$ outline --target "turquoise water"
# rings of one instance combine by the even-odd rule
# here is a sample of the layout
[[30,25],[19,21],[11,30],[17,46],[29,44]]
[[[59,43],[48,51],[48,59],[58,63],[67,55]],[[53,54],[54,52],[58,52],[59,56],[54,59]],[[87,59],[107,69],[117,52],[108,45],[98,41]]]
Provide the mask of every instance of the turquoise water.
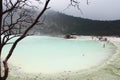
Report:
[[[102,42],[90,40],[79,40],[81,39],[73,40],[69,40],[61,38],[44,36],[29,36],[22,40],[17,46],[9,62],[14,65],[21,67],[21,70],[25,72],[32,73],[54,73],[66,71],[75,71],[79,70],[88,69],[102,63],[112,54],[113,50],[113,46],[109,43]],[[8,51],[11,45],[7,45],[2,52],[6,54]],[[104,46],[103,48],[103,44],[106,44],[105,48]]]

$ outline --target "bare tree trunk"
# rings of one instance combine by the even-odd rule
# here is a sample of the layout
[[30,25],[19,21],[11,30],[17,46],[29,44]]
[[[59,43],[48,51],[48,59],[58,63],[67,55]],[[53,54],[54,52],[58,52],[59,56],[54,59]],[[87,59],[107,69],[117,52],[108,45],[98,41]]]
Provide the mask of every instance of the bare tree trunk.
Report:
[[[1,73],[3,72],[1,71],[1,65],[2,63],[1,63],[2,61],[1,61],[1,48],[0,48],[0,80],[2,80]],[[1,46],[0,46],[1,47]]]
[[[49,8],[47,8],[49,1],[50,3],[50,0],[46,0],[45,4],[42,10],[31,24],[19,37],[17,40],[15,40],[7,55],[4,60],[3,63],[2,63],[1,59],[1,55],[3,46],[7,44],[7,42],[11,39],[15,37],[10,38],[11,34],[9,32],[13,31],[11,29],[15,30],[14,29],[15,26],[12,19],[12,17],[10,14],[11,18],[11,23],[12,24],[8,25],[8,29],[6,30],[4,30],[4,27],[2,22],[5,18],[6,20],[7,15],[3,20],[2,16],[5,14],[9,13],[13,10],[16,9],[16,5],[22,2],[24,3],[24,2],[28,0],[21,1],[23,0],[17,0],[17,1],[14,6],[11,1],[12,0],[10,0],[12,7],[13,8],[8,9],[5,11],[2,10],[2,5],[3,5],[2,1],[4,0],[0,0],[0,75],[0,80],[6,80],[8,77],[9,70],[8,63],[7,63],[13,52],[19,42],[25,37],[26,37],[27,34],[29,30],[35,26],[39,21],[39,20],[47,9]],[[1,68],[2,66],[1,65],[2,64],[3,64],[4,72],[3,73],[3,77],[1,74],[2,73]],[[18,18],[15,24],[20,23],[17,21],[23,17],[23,16],[22,14],[22,17]],[[8,34],[5,34],[3,38],[2,37],[2,33],[6,33]],[[20,7],[19,5],[18,7]],[[13,28],[12,26],[13,24]],[[17,33],[16,34],[17,36]]]
[[0,80],[2,80],[1,73],[1,66],[2,62],[1,64],[2,60],[1,62],[1,57],[2,45],[1,38],[1,34],[2,22],[2,10],[3,12],[2,8],[3,10],[2,4],[2,0],[0,0]]
[[[1,57],[3,45],[4,47],[8,42],[9,44],[9,40],[11,40],[13,38],[18,36],[18,34],[16,33],[12,33],[16,36],[11,37],[12,34],[11,34],[19,23],[21,22],[21,24],[25,22],[25,19],[27,19],[27,20],[32,18],[31,14],[30,16],[29,14],[27,17],[26,13],[28,11],[23,11],[23,13],[20,13],[22,14],[17,17],[19,18],[15,20],[17,21],[13,21],[13,15],[15,11],[20,11],[18,10],[23,8],[21,7],[25,8],[22,6],[26,6],[25,5],[30,7],[32,7],[28,5],[27,2],[28,1],[30,0],[16,0],[16,2],[15,3],[11,2],[14,0],[4,0],[6,5],[5,4],[6,8],[7,9],[3,10],[3,4],[4,6],[3,0],[0,0],[0,74],[0,80],[6,80],[8,77],[9,70],[8,63],[7,63],[9,59],[12,55],[14,50],[19,42],[25,37],[27,36],[28,31],[32,29],[39,21],[44,13],[48,8],[48,3],[49,5],[50,0],[45,0],[45,3],[43,8],[36,17],[28,26],[25,31],[22,31],[24,32],[20,35],[19,36],[17,39],[17,40],[14,41],[14,43],[12,43],[12,46],[9,51],[3,62],[3,63],[2,62]],[[71,1],[71,5],[76,7],[79,8],[79,2],[78,2],[75,0],[69,0]],[[9,15],[10,17],[9,16],[10,20],[10,24],[7,24],[6,26],[5,21],[6,23],[8,19],[7,18]],[[3,67],[4,69],[3,76],[1,73],[2,73],[2,69],[1,68]],[[19,25],[19,27],[23,27],[24,26]],[[38,1],[42,1],[40,0],[35,0]],[[3,37],[2,39],[2,35],[4,35]],[[4,27],[8,26],[7,27],[7,28]],[[3,64],[3,65],[2,67],[1,65]],[[22,28],[18,28],[20,29]],[[29,19],[28,17],[29,16]]]

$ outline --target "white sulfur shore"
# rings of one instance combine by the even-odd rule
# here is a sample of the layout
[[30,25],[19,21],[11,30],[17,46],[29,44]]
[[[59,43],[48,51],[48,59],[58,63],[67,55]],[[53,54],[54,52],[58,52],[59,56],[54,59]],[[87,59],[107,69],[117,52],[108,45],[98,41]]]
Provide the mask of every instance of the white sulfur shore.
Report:
[[[39,80],[39,78],[43,80],[65,80],[63,79],[70,80],[120,80],[120,38],[116,37],[104,37],[102,38],[107,38],[107,40],[114,44],[116,47],[116,54],[115,52],[112,56],[111,55],[109,59],[102,64],[96,67],[94,67],[84,71],[79,71],[73,72],[67,71],[62,73],[56,74],[51,74],[46,76],[46,74],[36,74],[38,79]],[[99,40],[95,37],[91,38],[90,36],[81,36],[83,37],[79,37],[76,39],[87,40]],[[27,75],[23,77],[25,77],[28,76],[30,77],[31,78],[25,79],[26,80],[34,80],[31,76],[32,75],[29,75],[25,74]],[[14,79],[12,76],[8,78],[11,80]],[[18,75],[16,77],[14,76],[16,80],[17,80],[16,78]],[[24,80],[24,79],[23,78],[20,80]],[[35,77],[35,74],[34,75]]]

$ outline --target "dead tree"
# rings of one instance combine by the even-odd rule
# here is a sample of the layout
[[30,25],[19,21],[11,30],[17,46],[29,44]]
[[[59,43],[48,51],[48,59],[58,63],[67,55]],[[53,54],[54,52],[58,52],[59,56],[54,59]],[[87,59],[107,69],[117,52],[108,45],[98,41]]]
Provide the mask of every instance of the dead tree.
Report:
[[[12,54],[18,43],[19,42],[24,38],[27,36],[28,31],[36,25],[39,21],[41,17],[48,8],[48,3],[49,5],[50,0],[46,0],[44,6],[43,4],[43,8],[39,10],[39,14],[34,18],[33,17],[30,13],[29,15],[29,10],[25,9],[29,7],[29,9],[32,9],[36,6],[32,6],[32,2],[31,4],[29,0],[14,0],[14,3],[13,0],[0,0],[0,76],[0,80],[6,80],[8,76],[9,71],[8,62],[8,61]],[[3,60],[3,62],[1,58],[3,47],[8,44],[12,44],[12,46],[9,51],[7,55]],[[17,37],[17,39],[12,43],[8,42],[12,39],[14,38]],[[3,65],[4,70],[3,75],[1,74],[2,72],[1,68],[2,66],[1,67],[2,63]],[[25,27],[25,31],[24,29],[22,32],[21,34],[20,31],[21,27]],[[39,0],[36,0],[36,2],[39,2]],[[26,24],[28,25],[25,25]]]
[[[0,80],[6,80],[8,77],[9,72],[8,61],[11,56],[12,56],[13,52],[17,45],[22,39],[26,37],[28,32],[37,24],[39,23],[39,25],[42,24],[41,19],[41,18],[44,13],[48,8],[48,3],[49,5],[50,0],[44,0],[44,3],[42,4],[40,4],[42,0],[32,0],[38,2],[40,6],[41,5],[42,5],[44,6],[40,9],[41,8],[36,8],[36,7],[31,5],[33,4],[29,1],[33,1],[31,0],[0,0]],[[2,55],[3,46],[11,44],[13,45],[11,47],[5,58],[1,59]],[[30,14],[31,9],[38,9],[39,12],[36,17],[32,14]],[[72,6],[76,6],[78,7],[79,2],[75,0],[70,0]],[[17,39],[15,41],[11,43],[10,40],[14,38],[16,38],[17,36]],[[4,69],[3,73],[2,71],[2,66]],[[24,28],[24,30],[20,30],[22,29]],[[3,67],[2,65],[3,63]]]

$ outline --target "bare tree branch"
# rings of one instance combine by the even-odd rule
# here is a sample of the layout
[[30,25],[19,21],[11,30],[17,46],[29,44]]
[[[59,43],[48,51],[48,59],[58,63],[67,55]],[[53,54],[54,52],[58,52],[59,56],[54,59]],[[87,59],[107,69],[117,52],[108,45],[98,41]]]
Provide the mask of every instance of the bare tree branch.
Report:
[[64,10],[64,11],[69,8],[72,7],[74,7],[78,9],[81,13],[82,15],[83,13],[80,7],[80,2],[76,0],[70,0],[70,4],[68,4],[68,5]]
[[[35,19],[35,16],[31,15],[29,11],[27,9],[25,10],[24,6],[28,6],[32,8],[34,7],[28,4],[27,5],[27,1],[30,1],[28,0],[16,0],[15,4],[14,2],[13,4],[12,0],[5,0],[4,3],[4,5],[6,8],[2,11],[0,11],[1,19],[0,18],[1,22],[0,20],[1,24],[0,29],[1,29],[0,31],[1,37],[3,34],[3,37],[0,38],[1,42],[0,40],[0,48],[2,51],[3,46],[7,45],[8,44],[12,44],[12,48],[11,46],[9,53],[8,51],[8,55],[5,58],[3,62],[4,68],[4,74],[2,77],[0,73],[0,80],[5,80],[7,79],[9,70],[8,63],[7,63],[12,54],[18,43],[19,42],[24,38],[26,37],[29,30],[33,28],[36,24],[40,24],[38,25],[43,24],[39,22],[39,20],[47,9],[49,8],[47,7],[50,1],[51,0],[46,0],[45,4],[43,8],[38,15],[38,17],[37,15]],[[25,30],[22,33],[21,35],[20,32],[21,27],[25,27],[23,26],[27,26]],[[11,38],[12,39],[15,38],[17,39],[13,42],[10,42]],[[1,10],[2,8],[2,4],[3,6],[2,2],[0,6]],[[15,16],[17,13],[17,19]],[[1,68],[1,64],[2,63],[0,63],[0,68]],[[0,2],[4,1],[3,0],[0,1]],[[27,24],[27,25],[24,24],[28,23]],[[19,30],[19,32],[16,31]],[[0,55],[0,58],[2,57]],[[2,16],[3,14],[3,18]],[[1,55],[1,51],[0,52]],[[1,59],[0,60],[0,61],[1,62]],[[0,70],[1,72],[1,69]]]
[[[45,11],[51,7],[48,7],[48,5],[50,1],[51,0],[45,0],[45,3],[42,9],[43,10],[40,10],[38,15],[36,16],[33,15],[29,9],[26,9],[26,7],[28,7],[32,9],[35,8],[40,9],[35,6],[33,6],[27,3],[29,3],[33,4],[28,0],[15,0],[15,2],[12,1],[14,0],[0,0],[0,36],[1,34],[0,39],[0,80],[6,80],[8,76],[9,70],[8,63],[7,63],[13,53],[13,52],[17,45],[22,39],[26,37],[28,33],[35,25],[39,25],[43,24],[44,19],[45,18],[41,19],[43,14],[44,14]],[[2,50],[5,45],[7,45],[8,44],[12,44],[12,45],[9,51],[7,56],[5,58],[3,62],[4,72],[3,76],[1,76],[1,56]],[[77,0],[70,0],[70,5],[68,7],[72,6],[75,7],[81,11],[82,14],[82,11],[79,6],[80,1],[79,3]],[[10,41],[11,39],[15,38],[16,38],[15,41],[11,42]],[[41,0],[34,0],[40,3],[41,5]],[[21,30],[22,32],[22,33],[20,32]],[[23,30],[20,29],[25,29]],[[4,6],[4,10],[3,8]]]
[[[13,4],[11,0],[9,0],[11,5],[11,7],[6,9],[5,12],[4,10],[2,14],[6,14],[7,12],[11,12],[12,11],[16,8],[20,7],[21,4],[22,6],[25,5],[28,0],[18,0]],[[8,4],[7,4],[4,6],[8,6]]]

